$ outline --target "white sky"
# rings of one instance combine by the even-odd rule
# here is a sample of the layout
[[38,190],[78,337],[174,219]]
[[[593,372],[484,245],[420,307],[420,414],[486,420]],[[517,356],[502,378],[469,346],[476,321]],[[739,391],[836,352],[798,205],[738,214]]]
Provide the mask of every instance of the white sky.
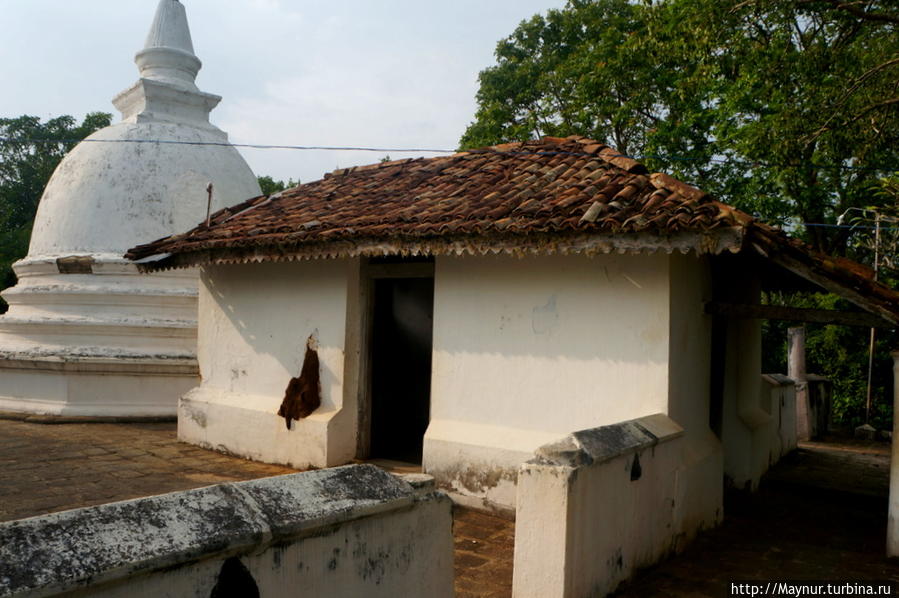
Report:
[[[185,0],[197,55],[205,62],[197,83],[202,90],[224,96],[211,121],[229,133],[234,143],[304,145],[453,148],[474,116],[478,71],[494,63],[495,42],[509,35],[521,20],[564,4],[563,0]],[[143,46],[158,0],[0,0],[0,116],[36,115],[45,118],[68,113],[80,119],[89,111],[108,111],[119,117],[109,101],[138,78],[132,56]],[[375,162],[384,155],[371,153],[274,150],[241,150],[256,174],[311,181],[336,168]],[[393,153],[394,159],[412,155]]]

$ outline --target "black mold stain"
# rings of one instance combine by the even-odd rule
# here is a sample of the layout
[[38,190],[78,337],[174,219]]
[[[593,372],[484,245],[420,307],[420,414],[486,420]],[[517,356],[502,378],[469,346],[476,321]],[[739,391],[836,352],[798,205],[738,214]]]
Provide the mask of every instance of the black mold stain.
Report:
[[211,591],[210,598],[259,598],[260,594],[256,583],[252,575],[238,558],[233,557],[226,560],[223,565],[216,584]]
[[642,468],[639,459],[639,455],[635,454],[633,463],[631,467],[630,476],[631,481],[635,481],[640,479],[642,475]]
[[291,430],[291,421],[306,418],[320,407],[321,401],[320,368],[319,359],[316,351],[313,347],[314,337],[309,337],[300,376],[289,381],[278,415],[285,418],[287,429]]

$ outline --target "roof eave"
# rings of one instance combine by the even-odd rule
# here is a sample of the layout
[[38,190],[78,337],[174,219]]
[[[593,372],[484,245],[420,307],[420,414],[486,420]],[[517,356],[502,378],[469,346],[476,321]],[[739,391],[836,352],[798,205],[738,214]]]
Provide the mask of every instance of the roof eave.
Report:
[[589,233],[562,235],[550,233],[542,233],[448,237],[410,238],[366,238],[338,241],[306,242],[294,244],[276,244],[244,247],[232,246],[181,251],[151,262],[138,263],[138,269],[148,272],[216,264],[232,264],[363,257],[434,255],[510,255],[521,257],[528,255],[576,254],[593,255],[605,254],[676,253],[716,254],[740,251],[743,245],[743,227],[723,227],[705,232],[687,232],[667,234],[647,233]]

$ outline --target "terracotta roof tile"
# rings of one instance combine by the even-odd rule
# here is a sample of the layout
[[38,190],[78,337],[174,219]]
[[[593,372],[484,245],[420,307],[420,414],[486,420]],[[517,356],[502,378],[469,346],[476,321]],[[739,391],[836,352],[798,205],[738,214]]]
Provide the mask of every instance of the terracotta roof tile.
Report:
[[[859,265],[817,254],[801,243],[731,207],[714,200],[708,194],[663,173],[650,174],[644,166],[601,143],[577,136],[501,145],[431,159],[408,159],[337,170],[322,179],[266,197],[253,198],[213,214],[210,224],[131,249],[126,257],[137,260],[164,254],[148,270],[219,261],[278,259],[292,256],[313,257],[398,253],[566,251],[581,251],[589,246],[583,239],[593,239],[607,251],[614,250],[615,239],[624,239],[617,250],[639,247],[704,251],[740,250],[750,246],[759,253],[774,252],[824,278],[862,289],[879,305],[877,311],[899,322],[898,294],[872,281],[870,273]],[[702,242],[677,240],[683,234],[702,236]],[[628,237],[637,234],[648,241],[637,242]]]
[[318,181],[298,186],[267,198],[254,198],[214,214],[209,227],[202,225],[188,232],[134,248],[128,255],[135,260],[159,253],[169,254],[264,245],[293,245],[387,235],[392,238],[414,239],[418,237],[460,233],[486,235],[514,229],[520,233],[557,232],[599,233],[652,232],[659,234],[680,231],[703,232],[739,224],[733,209],[713,201],[707,195],[664,174],[649,175],[644,166],[611,148],[578,136],[570,139],[550,138],[528,143],[513,143],[430,159],[409,159],[337,170]]

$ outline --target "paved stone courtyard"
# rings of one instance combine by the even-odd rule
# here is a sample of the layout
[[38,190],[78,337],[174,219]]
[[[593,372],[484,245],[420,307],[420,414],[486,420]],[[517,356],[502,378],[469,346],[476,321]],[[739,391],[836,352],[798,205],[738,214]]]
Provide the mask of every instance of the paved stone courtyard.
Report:
[[[738,493],[727,496],[725,524],[700,536],[684,553],[643,573],[617,593],[618,598],[723,597],[728,581],[766,578],[793,579],[887,579],[899,582],[899,563],[884,559],[889,460],[889,444],[831,443],[808,443],[769,472],[759,493],[749,496]],[[177,442],[174,423],[132,424],[83,424],[44,425],[0,419],[0,521],[219,483],[292,473],[293,469],[250,462]],[[460,598],[497,598],[511,596],[514,523],[463,508],[455,512],[456,595]]]
[[44,425],[0,419],[0,520],[12,520],[40,514],[234,481],[292,473],[293,469],[250,462],[209,451],[175,441],[175,423],[139,424],[78,424]]

